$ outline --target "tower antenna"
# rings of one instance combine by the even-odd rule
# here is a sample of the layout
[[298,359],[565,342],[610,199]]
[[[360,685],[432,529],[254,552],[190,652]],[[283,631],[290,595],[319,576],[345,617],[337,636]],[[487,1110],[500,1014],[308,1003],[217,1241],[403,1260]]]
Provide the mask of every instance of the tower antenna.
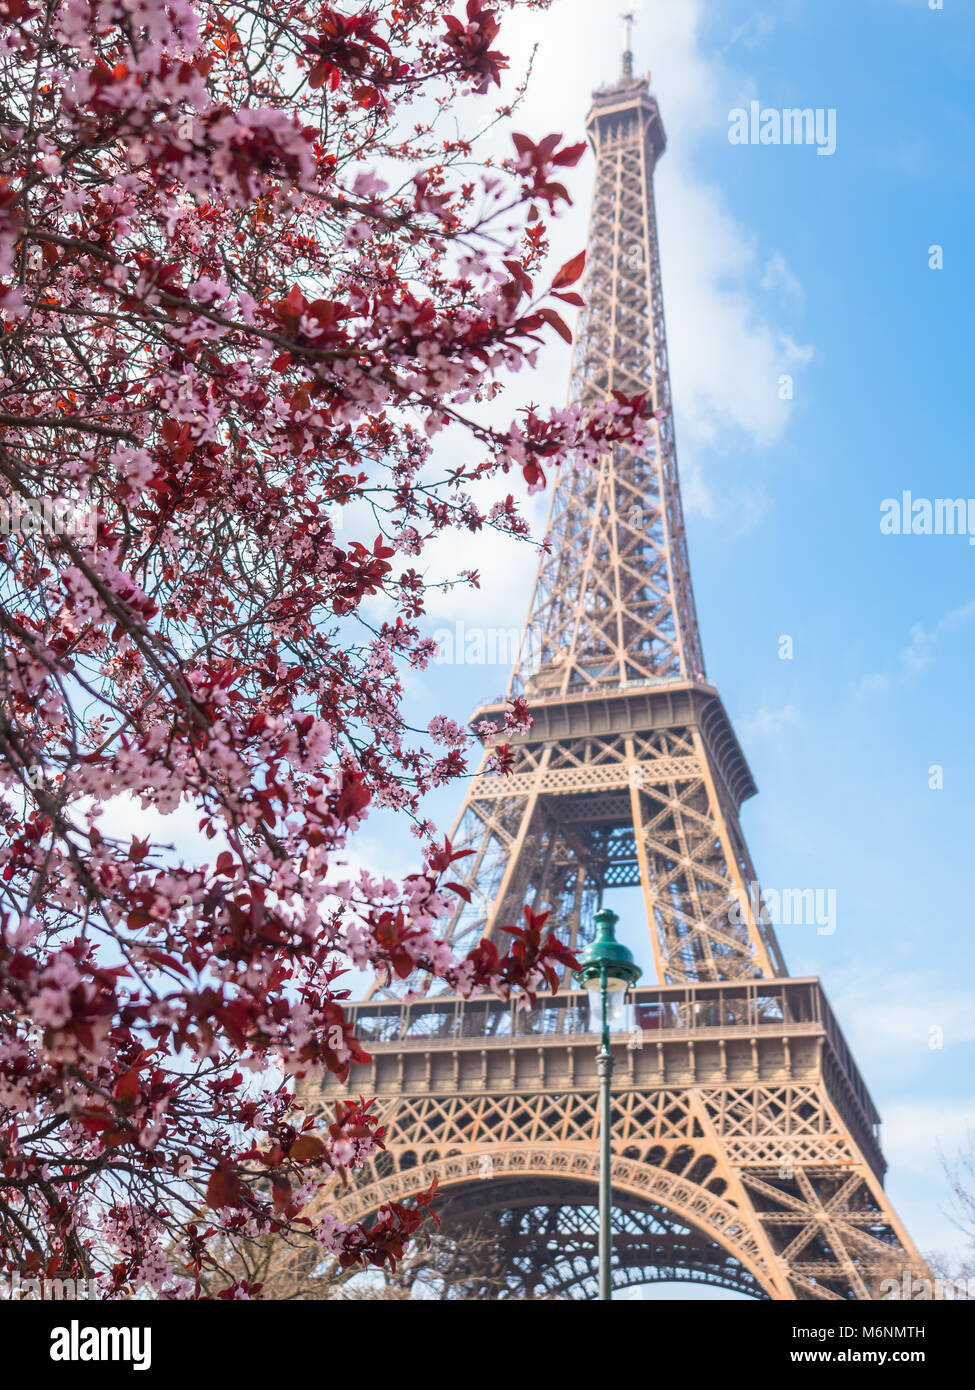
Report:
[[621,14],[624,26],[624,39],[625,45],[623,57],[623,78],[631,78],[633,73],[632,32],[635,16],[634,10]]

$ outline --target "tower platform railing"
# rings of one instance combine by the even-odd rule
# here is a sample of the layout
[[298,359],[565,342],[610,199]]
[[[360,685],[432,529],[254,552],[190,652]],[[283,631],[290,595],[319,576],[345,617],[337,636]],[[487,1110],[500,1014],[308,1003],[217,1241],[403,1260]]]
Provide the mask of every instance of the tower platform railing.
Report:
[[[658,1043],[780,1039],[822,1038],[824,1071],[845,1112],[851,1105],[873,1148],[878,1144],[880,1117],[818,979],[811,977],[637,987],[627,992],[624,1020],[613,1036],[615,1045],[643,1050]],[[525,1008],[523,1002],[487,997],[468,999],[447,995],[408,1000],[373,1001],[345,1006],[362,1046],[370,1053],[413,1053],[502,1048],[529,1044],[576,1044],[593,1042],[587,995],[581,991],[563,991],[555,995],[541,995],[533,1007]]]

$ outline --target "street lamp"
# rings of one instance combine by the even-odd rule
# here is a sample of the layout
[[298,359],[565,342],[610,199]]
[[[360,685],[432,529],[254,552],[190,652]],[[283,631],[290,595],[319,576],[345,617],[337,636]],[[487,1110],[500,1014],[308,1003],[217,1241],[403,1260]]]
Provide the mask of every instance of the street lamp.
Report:
[[597,931],[595,938],[580,954],[580,968],[575,977],[589,993],[591,1019],[600,1026],[601,1044],[596,1060],[601,1092],[600,1122],[599,1229],[599,1300],[611,1300],[611,1263],[612,1259],[610,1221],[611,1204],[610,1161],[611,1115],[611,1081],[614,1063],[610,1045],[610,1020],[622,1015],[623,998],[627,989],[636,983],[642,973],[628,948],[616,941],[615,927],[619,919],[617,913],[605,908],[595,913],[594,920]]

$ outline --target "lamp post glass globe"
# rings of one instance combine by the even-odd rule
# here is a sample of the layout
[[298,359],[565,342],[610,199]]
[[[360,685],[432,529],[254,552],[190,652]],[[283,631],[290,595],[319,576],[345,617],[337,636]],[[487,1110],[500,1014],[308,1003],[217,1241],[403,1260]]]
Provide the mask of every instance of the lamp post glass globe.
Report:
[[[602,909],[595,914],[596,936],[580,955],[580,969],[576,976],[589,994],[590,1014],[593,1031],[605,1031],[611,1023],[618,1022],[623,1018],[625,992],[640,978],[642,972],[628,949],[616,940],[615,931],[618,915],[608,909]],[[605,1015],[603,1009],[605,999]]]
[[[613,1026],[623,1020],[625,995],[628,986],[626,981],[608,978],[606,992],[606,1023]],[[589,1002],[591,1032],[600,1032],[604,1025],[601,980],[597,975],[585,983]]]

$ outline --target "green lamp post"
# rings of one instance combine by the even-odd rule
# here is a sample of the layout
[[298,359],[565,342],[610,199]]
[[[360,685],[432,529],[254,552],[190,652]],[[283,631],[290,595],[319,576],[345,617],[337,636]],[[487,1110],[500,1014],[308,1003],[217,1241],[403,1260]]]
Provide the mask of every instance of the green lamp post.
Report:
[[616,940],[615,927],[619,919],[616,913],[604,908],[595,913],[596,937],[580,954],[580,968],[575,977],[589,993],[591,1017],[599,1026],[602,1041],[596,1059],[601,1092],[600,1120],[599,1233],[599,1300],[611,1300],[611,1266],[612,1260],[610,1219],[612,1195],[610,1178],[611,1128],[611,1081],[614,1063],[610,1045],[610,1020],[622,1007],[623,996],[628,988],[637,982],[642,973],[629,949]]

